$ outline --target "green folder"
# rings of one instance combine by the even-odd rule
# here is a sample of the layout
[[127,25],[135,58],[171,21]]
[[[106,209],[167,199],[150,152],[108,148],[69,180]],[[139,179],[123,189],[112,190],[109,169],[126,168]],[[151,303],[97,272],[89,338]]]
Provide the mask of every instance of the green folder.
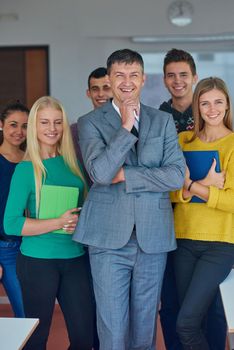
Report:
[[[78,207],[79,188],[75,187],[59,186],[47,185],[42,185],[41,190],[40,200],[39,213],[39,219],[48,219],[57,218],[61,216],[65,212],[70,209]],[[52,232],[67,234],[67,232],[62,229],[60,229]]]

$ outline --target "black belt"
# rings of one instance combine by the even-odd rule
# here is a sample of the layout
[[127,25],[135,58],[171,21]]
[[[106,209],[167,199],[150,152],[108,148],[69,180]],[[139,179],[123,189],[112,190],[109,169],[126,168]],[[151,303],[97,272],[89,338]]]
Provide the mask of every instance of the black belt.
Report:
[[21,240],[20,236],[19,238],[14,238],[6,237],[2,235],[0,235],[0,241],[9,242],[17,242]]

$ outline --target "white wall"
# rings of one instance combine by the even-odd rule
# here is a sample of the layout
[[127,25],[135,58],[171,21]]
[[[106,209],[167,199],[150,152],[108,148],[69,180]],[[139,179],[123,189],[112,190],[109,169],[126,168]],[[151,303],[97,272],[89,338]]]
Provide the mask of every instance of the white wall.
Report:
[[[127,47],[143,52],[149,51],[166,51],[174,45],[170,43],[166,45],[155,45],[132,44],[130,36],[147,35],[204,34],[223,32],[231,32],[233,25],[234,0],[200,0],[192,1],[195,11],[193,23],[185,29],[177,28],[170,24],[167,18],[166,9],[173,0],[120,0],[116,1],[104,0],[65,0],[1,0],[0,14],[0,46],[43,45],[49,45],[50,88],[52,95],[58,98],[63,102],[71,121],[90,110],[92,106],[85,94],[87,86],[87,78],[91,70],[99,66],[105,65],[107,56],[115,50]],[[1,17],[5,13],[17,13],[19,17],[18,21],[8,21]]]

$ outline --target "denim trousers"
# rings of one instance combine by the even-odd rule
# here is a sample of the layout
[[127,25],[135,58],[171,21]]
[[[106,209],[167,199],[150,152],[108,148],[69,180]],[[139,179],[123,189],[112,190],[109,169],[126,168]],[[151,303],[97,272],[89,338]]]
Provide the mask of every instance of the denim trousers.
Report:
[[14,313],[15,317],[24,317],[24,313],[22,297],[20,285],[16,273],[16,259],[19,252],[20,242],[18,241],[0,241],[0,265],[2,266],[3,272],[2,278],[1,280],[9,300]]
[[220,284],[227,276],[230,272],[234,263],[234,244],[222,242],[214,242],[194,240],[184,239],[177,239],[178,247],[175,253],[174,260],[175,272],[180,308],[177,320],[177,331],[184,349],[190,349],[211,350],[207,336],[202,327],[203,320],[206,318],[209,308],[217,293]]
[[166,266],[163,280],[161,296],[161,303],[159,312],[160,316],[160,320],[163,334],[165,346],[167,350],[181,350],[183,349],[176,331],[176,323],[178,315],[179,309],[179,303],[177,291],[176,284],[174,269],[174,251],[168,253]]
[[[176,324],[179,311],[179,303],[176,284],[174,266],[174,257],[175,251],[168,253],[167,261],[162,288],[160,312],[160,318],[165,345],[167,350],[182,350],[183,348],[176,330]],[[211,350],[225,350],[226,338],[227,326],[222,302],[221,298],[220,291],[218,290],[210,306],[206,317],[203,322],[203,327],[210,349]]]

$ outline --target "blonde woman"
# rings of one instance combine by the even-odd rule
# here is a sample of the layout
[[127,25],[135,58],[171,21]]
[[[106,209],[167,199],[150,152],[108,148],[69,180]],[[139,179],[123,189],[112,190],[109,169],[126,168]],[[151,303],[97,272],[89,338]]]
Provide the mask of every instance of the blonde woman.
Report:
[[[179,192],[173,194],[173,201],[176,202],[174,211],[175,221],[175,228],[178,248],[175,252],[175,271],[178,294],[180,302],[180,309],[177,321],[177,330],[184,349],[197,350],[207,350],[211,349],[201,326],[209,308],[218,290],[219,285],[229,273],[234,263],[234,134],[232,130],[232,106],[227,88],[223,80],[213,77],[201,80],[197,85],[194,92],[192,107],[195,125],[194,130],[185,132],[179,134],[179,140],[183,151],[203,151],[218,152],[221,171],[216,171],[216,162],[215,158],[206,176],[195,181],[191,179],[189,169],[187,172],[183,189]],[[204,202],[190,202],[194,196],[200,198]],[[199,161],[195,161],[194,165],[195,169],[201,167]]]
[[[21,286],[26,317],[36,317],[40,319],[39,325],[25,346],[26,350],[45,350],[50,328],[56,297],[59,303],[66,322],[70,343],[69,350],[83,349],[88,350],[92,349],[92,306],[87,266],[82,245],[73,241],[71,234],[74,230],[78,219],[77,208],[71,208],[58,218],[44,219],[38,218],[42,185],[74,187],[79,188],[79,201],[78,206],[82,205],[85,189],[84,180],[81,172],[77,165],[68,122],[64,109],[59,101],[51,97],[45,97],[38,99],[34,104],[29,115],[27,135],[27,149],[24,161],[17,166],[12,181],[4,219],[6,234],[16,234],[23,237],[21,248],[17,263],[17,272]],[[30,213],[28,217],[24,217],[25,208]],[[63,233],[55,233],[58,229],[63,229]]]

